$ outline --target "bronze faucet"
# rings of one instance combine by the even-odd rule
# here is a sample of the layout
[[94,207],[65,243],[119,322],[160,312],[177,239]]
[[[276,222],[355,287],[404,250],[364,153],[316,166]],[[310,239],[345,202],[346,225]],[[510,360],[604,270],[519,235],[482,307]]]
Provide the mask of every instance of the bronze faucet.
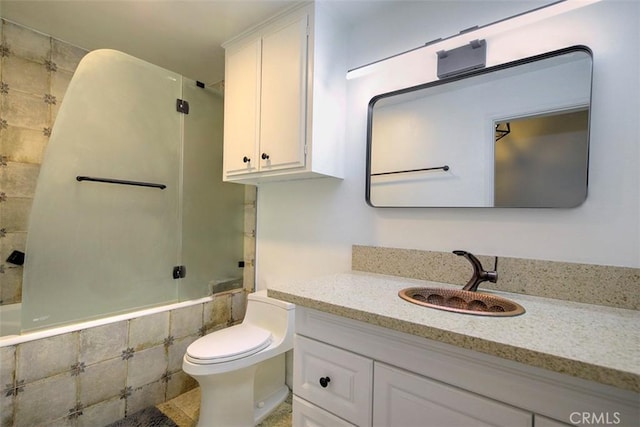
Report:
[[453,253],[459,256],[465,257],[472,265],[474,270],[473,275],[466,285],[462,289],[466,291],[476,291],[480,283],[484,281],[488,281],[496,284],[498,278],[497,267],[497,256],[495,259],[494,271],[485,271],[482,266],[480,261],[472,254],[468,252],[460,250],[454,250]]

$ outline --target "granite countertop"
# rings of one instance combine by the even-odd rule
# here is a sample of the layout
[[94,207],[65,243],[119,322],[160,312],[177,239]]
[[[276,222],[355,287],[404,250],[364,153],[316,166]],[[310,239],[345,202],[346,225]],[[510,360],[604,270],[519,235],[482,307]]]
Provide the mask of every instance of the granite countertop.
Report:
[[524,306],[526,311],[523,315],[512,317],[488,317],[454,313],[416,305],[403,300],[396,295],[404,287],[423,286],[461,288],[447,284],[355,271],[318,278],[269,285],[268,295],[295,304],[403,332],[516,361],[526,364],[640,393],[640,312],[636,311],[495,291],[480,291],[506,297]]

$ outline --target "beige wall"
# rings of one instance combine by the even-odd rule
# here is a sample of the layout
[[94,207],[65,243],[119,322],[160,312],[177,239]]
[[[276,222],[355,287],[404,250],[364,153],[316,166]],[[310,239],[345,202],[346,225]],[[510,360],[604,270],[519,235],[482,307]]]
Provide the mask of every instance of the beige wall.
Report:
[[[487,57],[496,63],[526,56],[577,44],[588,45],[594,53],[593,100],[590,122],[589,185],[587,201],[579,207],[571,209],[456,209],[434,208],[412,209],[373,209],[365,203],[366,138],[368,103],[375,95],[426,81],[426,72],[435,74],[435,68],[425,66],[434,63],[436,45],[393,60],[368,69],[372,73],[348,81],[346,145],[344,155],[348,165],[343,181],[326,179],[271,183],[260,187],[258,197],[257,288],[266,288],[272,283],[346,271],[351,268],[351,246],[356,245],[444,252],[460,249],[483,255],[573,263],[640,268],[640,153],[639,102],[631,94],[640,93],[640,70],[639,41],[640,3],[603,1],[500,35],[486,36],[491,52]],[[462,28],[491,21],[486,14],[493,12],[498,19],[508,16],[505,6],[520,2],[467,1],[464,8],[456,2],[401,2],[387,13],[360,19],[352,29],[349,39],[350,65],[357,66],[385,57],[385,46],[398,47],[386,53],[397,53],[438,37],[455,34]],[[395,25],[392,36],[379,29]]]

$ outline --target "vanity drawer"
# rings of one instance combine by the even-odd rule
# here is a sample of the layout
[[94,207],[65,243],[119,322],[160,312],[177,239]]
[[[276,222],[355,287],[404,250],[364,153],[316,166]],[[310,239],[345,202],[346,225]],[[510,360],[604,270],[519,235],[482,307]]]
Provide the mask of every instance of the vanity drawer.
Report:
[[372,380],[373,376],[373,361],[369,359],[347,351],[316,341],[296,335],[294,345],[294,369],[293,386],[294,394],[350,422],[360,426],[371,425]]
[[293,405],[292,427],[357,427],[352,424],[294,395],[293,398]]

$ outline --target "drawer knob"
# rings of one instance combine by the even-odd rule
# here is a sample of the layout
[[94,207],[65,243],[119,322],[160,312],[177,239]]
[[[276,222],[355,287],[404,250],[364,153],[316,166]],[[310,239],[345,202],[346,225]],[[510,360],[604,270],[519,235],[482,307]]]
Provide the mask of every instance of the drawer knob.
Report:
[[262,153],[261,157],[263,160],[267,160],[269,159],[269,155],[266,153]]
[[330,382],[330,378],[327,376],[328,377],[323,377],[319,380],[321,387],[325,388],[327,387],[329,382]]
[[245,163],[249,163],[251,161],[250,158],[249,158],[246,156],[243,157],[243,162]]

